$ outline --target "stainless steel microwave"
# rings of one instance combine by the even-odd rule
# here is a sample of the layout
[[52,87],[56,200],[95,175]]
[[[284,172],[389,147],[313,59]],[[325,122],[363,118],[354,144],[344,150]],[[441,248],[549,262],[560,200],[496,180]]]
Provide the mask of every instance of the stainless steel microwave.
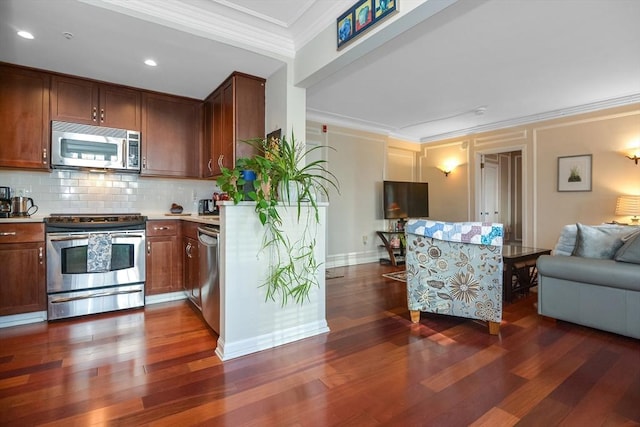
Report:
[[56,121],[52,121],[51,154],[51,167],[56,168],[84,168],[98,170],[140,173],[140,168],[141,141],[140,132],[136,131],[88,125]]

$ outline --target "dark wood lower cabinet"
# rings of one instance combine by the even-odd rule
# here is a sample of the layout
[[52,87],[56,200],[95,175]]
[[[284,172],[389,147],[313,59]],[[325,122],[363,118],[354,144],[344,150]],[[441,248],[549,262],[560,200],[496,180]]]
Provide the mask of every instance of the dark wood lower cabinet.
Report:
[[199,254],[197,230],[199,224],[190,222],[183,222],[182,226],[183,236],[183,269],[184,267],[183,283],[184,291],[191,302],[199,308],[201,308],[201,304],[199,272]]
[[145,294],[152,295],[178,291],[182,290],[182,270],[180,221],[176,220],[153,220],[147,222],[146,231],[146,264],[145,269],[146,273]]
[[18,314],[46,310],[46,291],[45,286],[46,264],[44,233],[44,224],[0,224],[0,316]]

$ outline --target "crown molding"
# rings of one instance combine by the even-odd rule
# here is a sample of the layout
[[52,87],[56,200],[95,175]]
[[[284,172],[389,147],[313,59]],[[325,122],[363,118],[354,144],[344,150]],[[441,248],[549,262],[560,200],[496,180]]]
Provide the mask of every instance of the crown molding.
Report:
[[419,138],[421,143],[426,143],[451,138],[512,127],[522,125],[548,120],[571,116],[611,108],[634,104],[640,102],[640,94],[635,94],[627,96],[600,101],[536,114],[506,120],[454,131],[437,135]]
[[255,22],[251,24],[234,19],[214,10],[224,8],[221,4],[211,2],[212,10],[197,7],[187,3],[168,0],[156,0],[152,2],[141,0],[78,0],[84,3],[121,13],[216,41],[222,42],[262,54],[270,54],[279,59],[295,57],[295,46],[287,29],[282,28],[278,24],[254,17]]
[[467,136],[473,134],[507,128],[527,124],[585,113],[634,104],[640,102],[640,93],[632,95],[561,109],[506,120],[429,136],[418,138],[414,135],[404,134],[389,126],[383,126],[376,122],[367,121],[308,108],[307,113],[307,119],[322,123],[363,131],[381,134],[411,142],[426,143]]

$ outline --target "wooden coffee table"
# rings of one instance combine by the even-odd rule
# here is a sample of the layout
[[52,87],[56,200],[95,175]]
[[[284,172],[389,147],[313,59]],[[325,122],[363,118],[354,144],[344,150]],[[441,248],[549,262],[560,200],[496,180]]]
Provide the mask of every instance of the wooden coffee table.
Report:
[[[537,276],[536,261],[539,256],[552,253],[550,249],[535,248],[512,245],[504,245],[502,254],[504,266],[503,287],[503,300],[510,303],[515,292],[523,291],[537,285]],[[514,274],[517,278],[514,284]]]

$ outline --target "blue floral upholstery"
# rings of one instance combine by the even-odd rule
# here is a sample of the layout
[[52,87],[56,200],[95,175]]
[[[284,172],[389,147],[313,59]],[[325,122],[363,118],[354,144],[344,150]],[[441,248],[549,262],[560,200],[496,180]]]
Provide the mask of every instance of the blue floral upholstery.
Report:
[[496,223],[462,222],[455,223],[409,219],[406,228],[406,261],[408,306],[414,322],[419,321],[419,312],[429,312],[483,320],[489,322],[491,333],[497,334],[502,315],[503,261],[502,257],[503,225]]

